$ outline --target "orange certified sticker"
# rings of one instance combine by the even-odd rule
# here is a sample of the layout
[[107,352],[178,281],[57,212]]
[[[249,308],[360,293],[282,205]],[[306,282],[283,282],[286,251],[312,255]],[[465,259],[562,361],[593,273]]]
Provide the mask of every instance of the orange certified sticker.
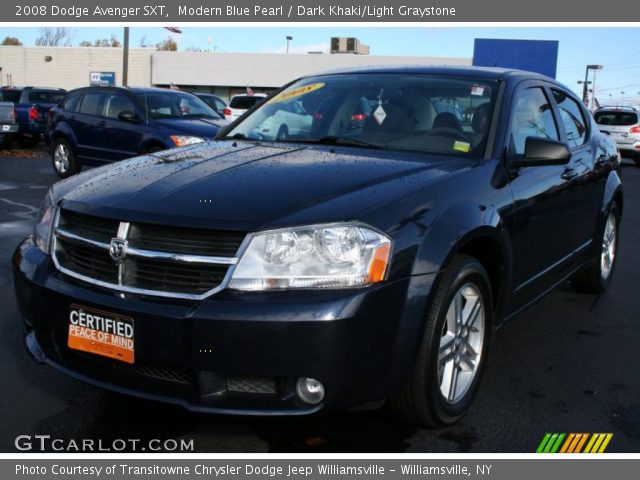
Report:
[[134,323],[133,318],[78,305],[72,304],[69,311],[68,326],[68,348],[107,357],[131,364],[134,363]]
[[291,90],[285,91],[277,95],[271,99],[268,103],[275,103],[285,101],[299,96],[304,95],[324,87],[326,85],[323,83],[316,83],[296,88]]

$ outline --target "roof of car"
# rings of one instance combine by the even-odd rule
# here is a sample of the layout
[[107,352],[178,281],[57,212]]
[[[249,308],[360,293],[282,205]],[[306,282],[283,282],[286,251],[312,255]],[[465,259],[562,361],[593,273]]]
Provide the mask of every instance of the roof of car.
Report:
[[130,92],[135,94],[142,93],[162,92],[163,93],[169,92],[182,93],[192,93],[187,91],[179,90],[173,90],[168,88],[152,87],[133,87],[111,86],[90,86],[78,88],[71,91],[68,93],[73,93],[77,92],[93,90],[108,91],[125,91]]
[[481,77],[487,79],[495,80],[506,78],[538,79],[556,82],[552,78],[533,72],[514,69],[491,67],[459,66],[436,66],[414,65],[395,65],[393,66],[371,66],[355,67],[326,71],[315,74],[307,75],[305,77],[311,77],[319,75],[336,74],[362,73],[415,74],[448,75],[462,77],[472,77],[476,78]]

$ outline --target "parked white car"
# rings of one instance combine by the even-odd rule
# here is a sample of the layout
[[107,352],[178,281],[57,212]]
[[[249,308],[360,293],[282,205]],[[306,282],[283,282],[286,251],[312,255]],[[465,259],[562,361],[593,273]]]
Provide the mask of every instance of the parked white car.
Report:
[[595,120],[602,132],[610,135],[616,142],[621,155],[633,158],[638,166],[640,166],[640,111],[633,107],[602,107],[594,113]]
[[263,100],[268,96],[263,93],[256,93],[252,95],[244,94],[236,95],[232,97],[227,107],[223,111],[225,118],[230,121],[234,121],[257,103]]
[[281,141],[303,135],[308,135],[312,127],[313,119],[312,115],[308,114],[299,101],[293,101],[282,105],[282,108],[278,108],[275,113],[269,116],[255,128],[255,132],[262,138],[270,140],[277,140]]

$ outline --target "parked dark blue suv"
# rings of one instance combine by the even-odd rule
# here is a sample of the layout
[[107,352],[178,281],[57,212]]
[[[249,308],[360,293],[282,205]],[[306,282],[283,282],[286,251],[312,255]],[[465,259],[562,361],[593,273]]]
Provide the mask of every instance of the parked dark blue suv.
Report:
[[202,142],[215,136],[224,122],[223,118],[201,100],[186,92],[154,88],[89,87],[71,91],[60,105],[51,111],[49,141],[53,167],[58,176],[65,178],[78,172],[83,164],[94,165],[120,160],[138,155]]

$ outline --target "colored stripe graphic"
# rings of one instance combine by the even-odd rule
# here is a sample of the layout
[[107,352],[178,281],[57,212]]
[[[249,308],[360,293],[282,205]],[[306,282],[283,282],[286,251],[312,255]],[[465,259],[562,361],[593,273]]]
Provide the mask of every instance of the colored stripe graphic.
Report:
[[604,453],[613,436],[613,433],[595,433],[591,434],[587,433],[546,433],[538,447],[535,453]]

